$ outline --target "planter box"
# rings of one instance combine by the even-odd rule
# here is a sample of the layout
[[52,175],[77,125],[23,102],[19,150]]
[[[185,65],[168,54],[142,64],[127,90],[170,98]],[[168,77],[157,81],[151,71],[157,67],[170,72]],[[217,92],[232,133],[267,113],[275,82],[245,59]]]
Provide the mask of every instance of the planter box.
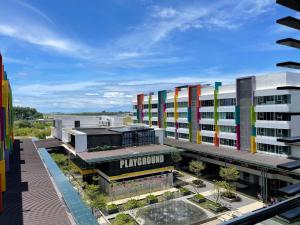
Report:
[[181,195],[184,196],[190,195],[192,193],[189,191],[187,192],[181,192]]
[[194,201],[198,203],[201,203],[206,201],[206,199],[204,198],[197,198],[194,197],[192,198],[193,200]]
[[229,198],[225,196],[221,196],[221,198],[228,202],[232,203],[233,202],[237,202],[241,201],[241,198],[238,196],[233,197],[235,198]]
[[119,212],[119,209],[117,208],[113,208],[115,209],[107,209],[107,213],[110,214],[114,214]]
[[192,184],[194,187],[199,188],[206,187],[206,184],[204,183],[202,184],[197,184],[199,185],[193,184]]
[[216,206],[212,204],[209,204],[208,207],[209,209],[216,213],[221,212],[225,209],[224,208],[223,206]]
[[150,199],[152,200],[148,200],[146,201],[150,204],[153,204],[158,202],[158,199]]

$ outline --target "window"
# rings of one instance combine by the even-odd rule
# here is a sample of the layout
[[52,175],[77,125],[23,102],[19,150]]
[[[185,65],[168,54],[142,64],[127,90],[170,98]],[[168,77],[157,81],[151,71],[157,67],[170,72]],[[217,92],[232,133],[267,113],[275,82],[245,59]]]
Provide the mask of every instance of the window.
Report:
[[201,115],[201,117],[205,119],[206,118],[208,118],[213,119],[214,117],[214,112],[202,112]]
[[219,106],[232,106],[236,105],[236,99],[234,98],[229,98],[227,99],[219,99]]
[[188,102],[178,102],[178,107],[181,108],[188,107]]
[[276,137],[290,137],[290,130],[288,129],[281,129],[265,128],[257,128],[257,135],[265,136]]
[[265,152],[277,154],[290,155],[291,151],[291,147],[289,146],[281,146],[266,144],[259,143],[258,142],[257,147],[259,151],[263,151]]
[[167,130],[166,135],[171,137],[175,137],[175,133],[173,132],[168,131]]
[[167,122],[167,127],[175,127],[175,123],[173,122]]
[[178,123],[178,127],[181,128],[188,128],[188,124],[186,123]]
[[221,112],[219,113],[220,119],[235,119],[235,113],[233,112]]
[[167,117],[174,117],[174,112],[167,112]]
[[201,124],[200,127],[201,125],[201,130],[214,131],[215,130],[215,126],[210,124]]
[[144,104],[143,108],[146,109],[148,109],[148,104]]
[[178,133],[178,137],[181,138],[185,139],[189,139],[189,134],[182,133]]
[[158,113],[157,112],[153,112],[152,115],[152,117],[158,117]]
[[171,103],[166,103],[166,108],[174,108],[174,102],[169,102]]
[[236,140],[227,139],[221,138],[220,140],[220,144],[223,145],[232,146],[236,146]]
[[143,122],[147,125],[149,125],[149,121],[145,121]]
[[220,130],[221,132],[236,133],[236,127],[234,126],[220,126]]
[[289,95],[275,95],[271,96],[257,96],[255,99],[257,105],[261,105],[276,104],[290,104],[291,100],[291,96]]
[[137,110],[136,109],[138,108],[137,105],[133,105],[133,109]]
[[137,116],[137,112],[135,112],[134,111],[133,116]]
[[268,120],[273,121],[271,120],[280,121],[290,121],[291,119],[291,118],[290,114],[286,113],[269,112],[258,112],[257,115],[257,120]]
[[178,112],[178,117],[181,118],[187,118],[187,112]]
[[158,124],[158,122],[156,121],[152,121],[152,125],[157,126]]
[[213,143],[214,142],[214,138],[213,137],[203,136],[202,137],[202,141],[204,142]]
[[150,106],[154,109],[156,109],[158,106],[158,104],[153,104]]
[[210,107],[214,106],[214,100],[201,100],[200,103],[201,103],[201,107]]

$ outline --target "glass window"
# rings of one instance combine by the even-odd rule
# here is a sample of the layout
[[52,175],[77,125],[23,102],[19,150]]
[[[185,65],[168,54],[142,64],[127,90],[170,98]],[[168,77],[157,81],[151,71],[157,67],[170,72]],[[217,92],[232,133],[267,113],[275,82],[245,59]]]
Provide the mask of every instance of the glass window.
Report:
[[157,112],[153,112],[152,115],[152,117],[158,117],[158,113]]
[[274,95],[272,96],[257,96],[256,99],[256,104],[258,105],[275,104],[290,104],[291,95]]
[[175,123],[173,122],[167,122],[167,127],[175,127]]
[[232,106],[236,105],[236,99],[234,98],[230,98],[226,99],[219,99],[219,105],[222,106]]
[[173,132],[168,131],[167,130],[166,135],[171,137],[175,137],[175,133]]
[[213,143],[214,142],[214,138],[213,137],[203,136],[202,137],[202,141],[204,142]]
[[214,131],[215,130],[215,126],[210,124],[200,124],[200,128],[201,130]]
[[166,103],[166,108],[174,108],[174,102],[169,102],[171,103]]
[[178,133],[178,137],[181,138],[185,139],[189,139],[189,135],[184,133]]
[[227,139],[221,138],[220,140],[220,144],[223,145],[232,146],[236,146],[236,140]]
[[188,107],[188,102],[178,102],[178,107],[181,108]]
[[221,132],[236,133],[236,127],[234,126],[220,126],[220,130]]
[[178,123],[178,127],[181,128],[188,128],[188,124],[186,123]]
[[167,117],[174,117],[174,112],[167,112]]
[[219,113],[220,119],[235,119],[235,113],[233,112],[221,112]]
[[158,121],[152,121],[152,125],[157,126],[158,125]]
[[148,104],[144,104],[143,108],[146,109],[148,109]]
[[212,112],[202,112],[201,114],[201,118],[208,118],[213,119],[214,117],[214,113]]
[[282,121],[290,121],[291,119],[291,118],[290,114],[286,113],[282,113],[268,112],[258,112],[257,115],[257,119],[260,120],[268,120],[273,121],[271,120]]
[[289,146],[281,146],[266,144],[258,143],[258,145],[257,146],[259,151],[269,152],[270,153],[279,154],[290,155],[291,151],[291,147]]
[[214,100],[201,100],[200,103],[201,103],[201,107],[210,107],[214,106]]
[[178,117],[181,118],[187,118],[187,112],[178,112]]

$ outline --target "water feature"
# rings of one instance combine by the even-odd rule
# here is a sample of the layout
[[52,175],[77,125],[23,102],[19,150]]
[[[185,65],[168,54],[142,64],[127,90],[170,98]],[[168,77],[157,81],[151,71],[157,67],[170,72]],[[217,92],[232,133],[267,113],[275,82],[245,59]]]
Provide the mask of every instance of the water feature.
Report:
[[173,201],[168,201],[161,203],[155,204],[145,208],[141,209],[137,212],[137,217],[141,218],[144,222],[143,225],[188,225],[197,223],[206,219],[209,217],[206,212],[198,207],[191,204],[187,202],[180,200],[171,200]]

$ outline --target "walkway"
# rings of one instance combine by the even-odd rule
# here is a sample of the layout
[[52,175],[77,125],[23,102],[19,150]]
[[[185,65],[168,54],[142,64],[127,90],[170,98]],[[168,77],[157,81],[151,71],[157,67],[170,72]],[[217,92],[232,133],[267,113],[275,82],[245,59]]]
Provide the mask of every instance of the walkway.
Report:
[[0,225],[71,225],[66,209],[63,203],[59,198],[50,178],[33,144],[31,139],[23,139],[21,140],[16,140],[14,144],[14,153],[11,165],[11,170],[8,174],[7,181],[7,190],[4,196],[4,212],[0,216]]

